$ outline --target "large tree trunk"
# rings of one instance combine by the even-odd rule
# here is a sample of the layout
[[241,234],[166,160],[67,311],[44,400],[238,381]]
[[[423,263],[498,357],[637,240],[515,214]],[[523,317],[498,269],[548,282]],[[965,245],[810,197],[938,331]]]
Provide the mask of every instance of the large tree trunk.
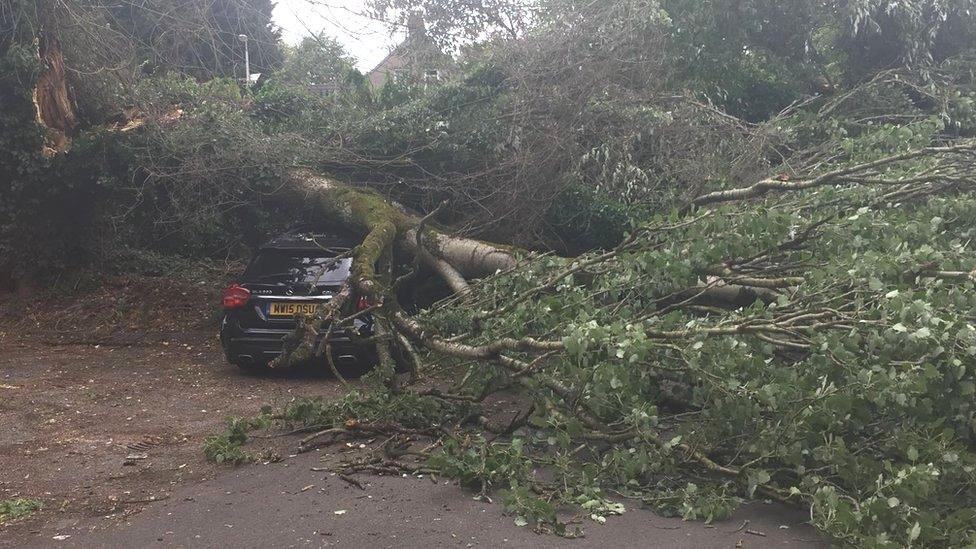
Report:
[[[422,224],[422,219],[409,213],[385,197],[369,190],[349,186],[334,179],[304,171],[292,173],[293,187],[303,194],[306,200],[312,200],[319,214],[335,220],[346,227],[359,231],[364,235],[363,248],[355,254],[361,270],[378,261],[385,248],[394,245],[412,255],[419,253],[426,264],[440,273],[445,266],[452,268],[466,278],[481,277],[514,267],[517,262],[513,249],[473,239],[448,235]],[[418,228],[425,232],[418,240]]]
[[[290,176],[291,180],[286,187],[294,194],[292,198],[313,206],[316,215],[362,234],[362,241],[353,252],[353,265],[348,283],[375,305],[374,315],[381,332],[386,331],[395,343],[399,341],[401,333],[394,319],[403,312],[392,296],[392,259],[395,248],[438,274],[456,294],[468,293],[468,279],[485,276],[513,268],[517,263],[514,250],[472,239],[449,235],[428,226],[425,219],[409,213],[386,198],[370,190],[351,186],[330,178],[307,171],[295,171]],[[306,360],[323,352],[314,345],[318,335],[326,332],[339,320],[340,307],[324,307],[300,326],[286,343],[284,354],[272,364],[278,368]],[[385,353],[380,349],[381,360]]]
[[46,141],[43,153],[49,156],[67,150],[70,145],[70,137],[74,131],[76,123],[74,105],[70,97],[66,77],[64,61],[59,40],[50,33],[42,32],[38,37],[38,54],[44,67],[37,81],[33,95],[37,122],[46,129]]

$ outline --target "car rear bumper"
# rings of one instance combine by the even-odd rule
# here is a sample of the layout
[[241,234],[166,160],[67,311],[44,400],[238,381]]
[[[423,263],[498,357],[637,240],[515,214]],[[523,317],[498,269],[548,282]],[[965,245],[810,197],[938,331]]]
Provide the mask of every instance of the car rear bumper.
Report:
[[[282,337],[288,333],[261,333],[257,334],[234,330],[226,329],[221,331],[221,343],[227,360],[232,363],[264,365],[282,354]],[[374,351],[367,345],[358,344],[345,334],[334,334],[329,340],[333,358],[337,366],[349,366],[372,362]],[[322,335],[316,340],[316,345],[320,344],[322,340]]]

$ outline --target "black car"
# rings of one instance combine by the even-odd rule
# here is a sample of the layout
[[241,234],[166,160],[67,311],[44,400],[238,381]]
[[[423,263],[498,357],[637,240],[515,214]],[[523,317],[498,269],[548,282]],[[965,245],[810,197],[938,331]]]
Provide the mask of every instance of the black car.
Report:
[[[351,258],[343,240],[333,235],[303,233],[282,235],[259,249],[240,278],[223,292],[220,322],[220,339],[228,361],[245,369],[261,369],[282,353],[282,338],[295,328],[295,314],[311,314],[320,306],[330,300],[350,274]],[[330,343],[335,364],[344,375],[363,373],[373,365],[375,358],[368,345],[359,344],[356,340],[373,335],[373,321],[367,314],[355,319],[352,325],[336,328],[330,336]],[[351,300],[349,315],[368,307],[368,302],[363,298]],[[320,366],[327,368],[324,357]]]

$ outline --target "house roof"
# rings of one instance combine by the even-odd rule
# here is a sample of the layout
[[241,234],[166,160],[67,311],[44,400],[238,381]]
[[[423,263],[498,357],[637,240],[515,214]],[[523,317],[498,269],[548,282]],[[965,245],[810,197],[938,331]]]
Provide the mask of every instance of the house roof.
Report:
[[389,62],[399,51],[407,41],[405,40],[392,49],[374,68],[367,72],[367,76],[371,75],[377,72],[382,68],[389,63]]
[[407,24],[408,32],[407,37],[390,51],[374,68],[367,72],[367,76],[373,82],[373,76],[381,73],[387,73],[390,71],[386,67],[401,55],[405,54],[408,49],[414,47],[432,43],[426,33],[426,28],[421,14],[415,12],[410,14]]

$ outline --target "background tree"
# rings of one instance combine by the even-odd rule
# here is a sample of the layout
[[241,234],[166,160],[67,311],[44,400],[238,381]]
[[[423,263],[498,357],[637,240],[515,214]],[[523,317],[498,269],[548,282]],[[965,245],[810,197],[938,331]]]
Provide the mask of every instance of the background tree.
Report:
[[219,77],[242,78],[244,69],[244,46],[237,35],[247,35],[252,73],[269,74],[281,65],[283,58],[280,42],[280,31],[274,27],[272,20],[273,3],[269,0],[219,0],[208,2],[181,0],[176,2],[149,0],[145,3],[100,4],[96,1],[92,5],[106,13],[111,27],[132,38],[136,46],[136,63],[147,73],[170,70],[188,74],[200,79]]
[[284,50],[284,62],[280,69],[275,72],[275,78],[284,84],[308,87],[313,84],[339,84],[346,81],[350,73],[355,71],[355,61],[337,40],[323,33],[303,38],[299,45]]

